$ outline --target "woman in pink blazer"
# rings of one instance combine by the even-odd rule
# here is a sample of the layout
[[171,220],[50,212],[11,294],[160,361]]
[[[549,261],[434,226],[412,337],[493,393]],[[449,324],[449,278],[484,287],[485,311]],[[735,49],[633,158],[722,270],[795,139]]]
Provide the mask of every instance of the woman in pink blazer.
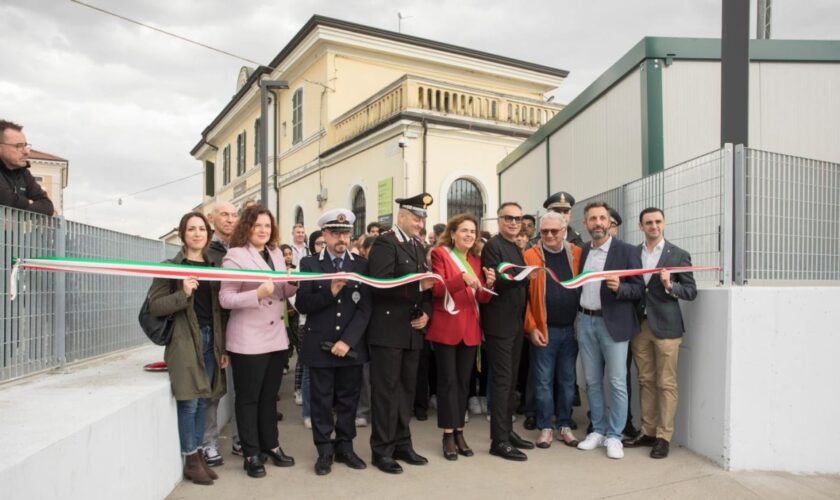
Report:
[[[244,468],[252,478],[265,476],[264,461],[270,457],[276,466],[293,466],[294,459],[284,454],[278,443],[276,399],[288,357],[289,340],[284,325],[284,300],[296,293],[296,285],[267,281],[262,283],[222,282],[218,300],[222,307],[231,310],[227,326],[226,350],[229,354],[235,389],[235,412],[244,457]],[[272,214],[264,207],[257,205],[245,209],[231,238],[230,247],[222,262],[224,268],[251,269],[286,271],[284,260],[278,246],[278,230]]]
[[[438,426],[444,430],[443,441],[443,454],[447,460],[456,460],[459,454],[469,457],[473,455],[463,436],[463,430],[472,369],[476,360],[476,350],[481,341],[478,303],[489,302],[491,295],[486,288],[492,287],[495,280],[495,270],[481,268],[481,242],[478,236],[478,220],[470,214],[460,214],[450,219],[436,247],[431,251],[431,264],[433,272],[442,276],[446,283],[446,287],[436,281],[433,291],[435,297],[433,313],[426,337],[432,343],[437,365]],[[450,315],[444,308],[445,289],[450,291],[458,311],[457,315]]]

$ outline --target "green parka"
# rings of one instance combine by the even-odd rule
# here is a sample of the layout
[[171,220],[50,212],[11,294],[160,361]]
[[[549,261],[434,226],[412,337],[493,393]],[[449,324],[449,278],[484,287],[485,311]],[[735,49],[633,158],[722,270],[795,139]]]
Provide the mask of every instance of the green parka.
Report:
[[[210,282],[213,317],[214,349],[216,360],[216,371],[212,388],[207,380],[204,361],[201,351],[201,340],[198,320],[193,308],[194,293],[187,297],[182,288],[182,281],[159,278],[155,278],[149,291],[149,313],[155,316],[167,316],[174,313],[173,335],[170,344],[166,346],[164,359],[167,364],[173,394],[176,400],[188,400],[200,398],[218,399],[226,393],[226,378],[220,366],[221,357],[225,352],[224,326],[222,320],[222,310],[218,302],[219,282]],[[186,258],[180,251],[171,262],[184,265]],[[209,266],[217,267],[211,262]]]

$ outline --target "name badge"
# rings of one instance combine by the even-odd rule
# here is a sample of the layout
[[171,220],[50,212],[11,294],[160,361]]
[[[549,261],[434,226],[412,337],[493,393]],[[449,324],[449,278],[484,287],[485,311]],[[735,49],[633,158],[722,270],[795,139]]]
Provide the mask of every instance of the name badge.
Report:
[[351,297],[354,302],[354,303],[358,303],[361,297],[360,292],[358,291],[354,291]]

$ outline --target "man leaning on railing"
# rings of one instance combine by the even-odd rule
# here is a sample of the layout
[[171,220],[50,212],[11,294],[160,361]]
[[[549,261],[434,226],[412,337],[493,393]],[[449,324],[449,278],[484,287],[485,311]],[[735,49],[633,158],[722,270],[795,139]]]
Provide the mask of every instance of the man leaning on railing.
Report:
[[37,212],[47,215],[54,215],[54,204],[29,171],[30,164],[28,160],[32,145],[26,142],[26,138],[22,131],[22,126],[0,119],[0,184],[0,205]]

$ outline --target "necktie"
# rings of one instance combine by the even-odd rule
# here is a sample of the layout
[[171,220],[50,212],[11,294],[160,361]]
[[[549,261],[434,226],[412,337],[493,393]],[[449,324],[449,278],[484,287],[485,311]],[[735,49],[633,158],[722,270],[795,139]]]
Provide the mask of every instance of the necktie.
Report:
[[342,268],[343,259],[340,257],[335,257],[333,261],[335,269],[340,272]]

